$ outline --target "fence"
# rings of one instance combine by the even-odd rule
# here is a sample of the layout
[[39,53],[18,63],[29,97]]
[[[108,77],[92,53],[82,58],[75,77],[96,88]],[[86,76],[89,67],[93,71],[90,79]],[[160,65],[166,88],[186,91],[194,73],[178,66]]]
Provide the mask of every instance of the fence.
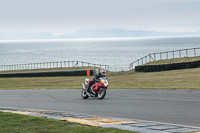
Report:
[[125,65],[108,65],[96,64],[80,61],[61,61],[59,62],[50,62],[34,63],[23,64],[7,65],[0,65],[0,71],[4,71],[17,70],[25,70],[36,69],[53,68],[60,68],[77,67],[95,67],[102,68],[107,70],[116,72],[119,71],[127,71],[131,68],[129,68],[129,64]]
[[87,63],[89,62],[77,61],[61,61],[59,62],[51,62],[35,63],[23,64],[7,65],[0,65],[0,71],[18,70],[26,70],[35,69],[52,68],[59,68],[76,67],[97,67],[101,68],[108,69],[108,65],[97,64]]
[[153,53],[145,56],[146,57],[141,58],[130,64],[130,70],[133,70],[135,67],[136,66],[142,65],[147,63],[150,62],[159,60],[170,59],[178,58],[191,57],[195,57],[200,56],[200,48],[192,48],[188,49],[184,49],[172,51],[169,51],[157,53]]

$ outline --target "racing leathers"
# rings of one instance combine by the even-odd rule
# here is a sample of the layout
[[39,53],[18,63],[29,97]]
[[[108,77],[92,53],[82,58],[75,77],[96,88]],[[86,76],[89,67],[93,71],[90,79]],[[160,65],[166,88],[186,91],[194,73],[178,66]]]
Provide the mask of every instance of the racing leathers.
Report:
[[99,78],[104,77],[106,77],[106,75],[101,75],[103,74],[100,73],[96,74],[90,82],[88,88],[87,87],[87,92],[91,91],[90,90],[90,88],[94,83],[95,82],[99,82]]

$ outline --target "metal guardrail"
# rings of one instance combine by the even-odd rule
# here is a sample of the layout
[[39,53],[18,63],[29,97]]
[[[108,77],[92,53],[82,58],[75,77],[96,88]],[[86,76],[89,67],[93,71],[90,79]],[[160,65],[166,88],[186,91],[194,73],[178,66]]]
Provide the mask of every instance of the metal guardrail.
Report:
[[129,65],[130,70],[133,70],[135,67],[136,66],[142,65],[150,62],[155,61],[167,59],[181,58],[188,57],[195,57],[200,56],[200,48],[191,48],[189,49],[185,49],[170,51],[155,53],[150,54],[143,57],[133,62]]

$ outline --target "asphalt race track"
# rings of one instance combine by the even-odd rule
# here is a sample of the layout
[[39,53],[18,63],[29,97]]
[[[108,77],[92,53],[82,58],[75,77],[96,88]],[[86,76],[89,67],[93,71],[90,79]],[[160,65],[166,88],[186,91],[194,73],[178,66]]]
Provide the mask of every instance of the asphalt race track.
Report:
[[107,117],[115,117],[136,119],[169,123],[192,126],[200,127],[200,90],[163,90],[141,89],[108,89],[106,97],[102,100],[98,100],[97,98],[90,98],[86,100],[81,98],[81,90],[75,89],[77,90],[69,90],[0,90],[0,107],[12,107],[25,108],[64,111],[78,113],[97,115]]

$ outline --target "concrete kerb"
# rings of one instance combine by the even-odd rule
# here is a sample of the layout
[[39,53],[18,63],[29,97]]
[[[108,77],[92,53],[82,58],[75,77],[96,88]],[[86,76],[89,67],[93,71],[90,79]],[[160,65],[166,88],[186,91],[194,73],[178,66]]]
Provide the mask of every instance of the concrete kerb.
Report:
[[200,127],[183,126],[183,125],[172,124],[157,122],[141,120],[129,119],[122,118],[106,117],[97,116],[93,115],[79,114],[71,112],[62,112],[49,110],[29,109],[14,108],[0,107],[0,111],[3,112],[7,112],[19,114],[34,116],[49,118],[53,119],[66,121],[71,122],[73,122],[86,125],[95,126],[106,128],[116,128],[126,130],[134,131],[144,133],[200,133]]

